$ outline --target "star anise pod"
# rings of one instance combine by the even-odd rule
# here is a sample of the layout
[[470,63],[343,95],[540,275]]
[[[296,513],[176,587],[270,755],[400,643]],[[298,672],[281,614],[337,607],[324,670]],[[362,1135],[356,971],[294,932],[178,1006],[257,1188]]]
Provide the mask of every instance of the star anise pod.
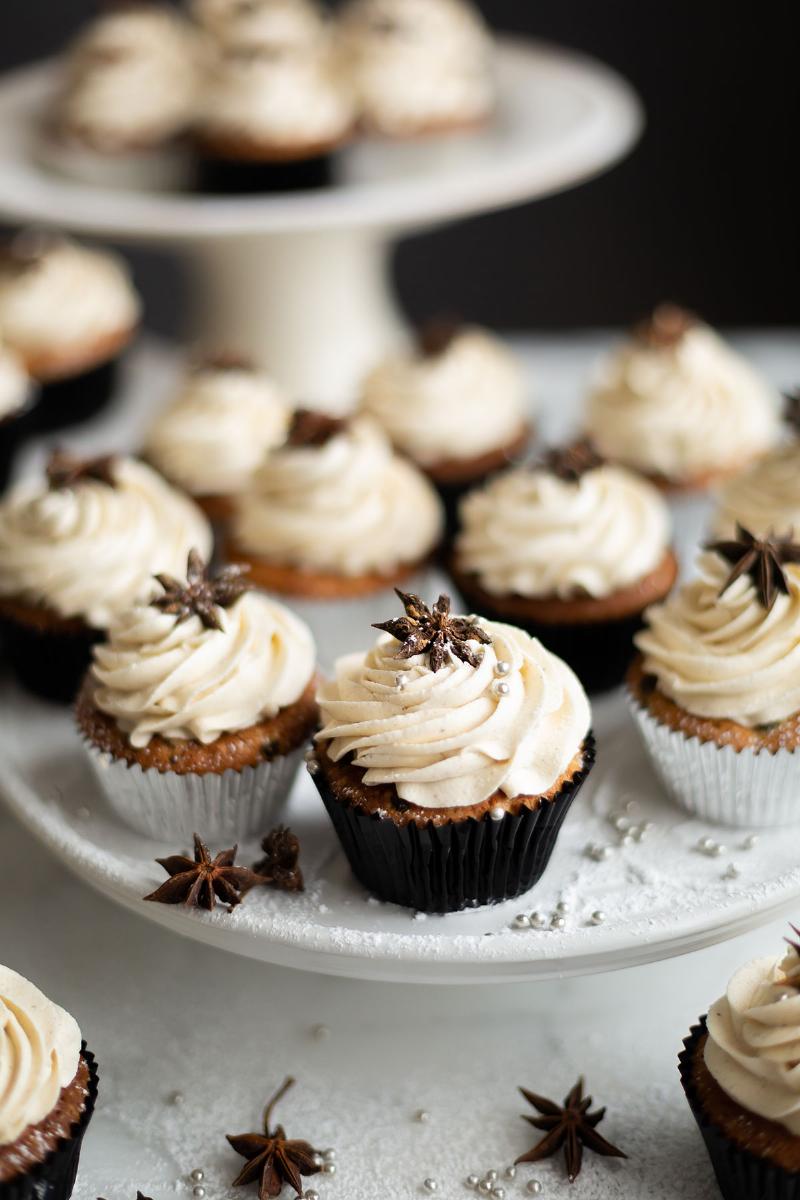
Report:
[[282,1126],[269,1127],[273,1109],[295,1082],[288,1077],[266,1105],[263,1118],[263,1133],[227,1135],[227,1140],[234,1150],[248,1161],[233,1183],[234,1188],[259,1180],[259,1200],[267,1200],[280,1194],[285,1183],[293,1187],[298,1196],[303,1195],[302,1177],[319,1173],[320,1154],[308,1142],[300,1140],[288,1140]]
[[417,337],[418,345],[421,352],[426,358],[436,358],[445,353],[459,335],[463,327],[462,323],[456,318],[448,316],[440,316],[425,323],[418,332]]
[[669,349],[679,344],[684,337],[698,322],[694,314],[673,303],[662,303],[656,307],[650,317],[638,323],[634,329],[634,336],[645,345],[652,349]]
[[62,240],[58,235],[45,229],[33,227],[19,232],[0,246],[0,265],[8,271],[21,274],[37,266],[47,252]]
[[569,1181],[574,1182],[580,1172],[584,1146],[599,1155],[626,1158],[626,1154],[609,1142],[597,1132],[596,1127],[605,1115],[605,1107],[590,1113],[592,1097],[583,1095],[584,1082],[582,1076],[569,1093],[561,1106],[524,1088],[519,1089],[523,1096],[542,1116],[536,1117],[526,1116],[522,1118],[546,1134],[530,1151],[517,1159],[516,1163],[533,1163],[554,1155],[563,1147],[566,1170]]
[[319,411],[300,408],[295,411],[288,432],[286,444],[291,447],[322,447],[334,437],[348,428],[349,424],[348,419],[335,417]]
[[797,388],[790,392],[784,394],[784,399],[785,403],[783,417],[784,421],[790,428],[796,437],[800,437],[800,388]]
[[252,360],[245,355],[237,353],[231,350],[222,350],[206,355],[201,355],[194,360],[194,370],[198,372],[203,371],[233,372],[246,371],[253,371],[255,366]]
[[739,577],[747,574],[755,587],[760,602],[767,612],[771,611],[779,593],[789,594],[789,584],[783,566],[789,563],[800,563],[800,545],[794,542],[791,532],[785,537],[778,537],[772,532],[760,539],[737,522],[735,540],[722,540],[706,544],[705,549],[720,554],[733,568],[720,590],[721,597]]
[[297,837],[288,827],[278,826],[264,837],[261,844],[265,856],[254,865],[253,870],[262,877],[262,883],[289,892],[300,892],[304,890],[304,880],[299,864],[300,843]]
[[189,552],[185,584],[162,572],[154,577],[164,590],[162,595],[156,597],[149,603],[165,613],[176,616],[178,625],[196,614],[208,630],[219,630],[223,628],[218,609],[229,607],[254,585],[244,576],[250,568],[240,565],[227,566],[212,576],[199,553],[194,549]]
[[46,479],[50,490],[71,489],[83,482],[90,481],[100,482],[112,488],[116,486],[115,470],[117,459],[115,455],[107,455],[90,458],[80,458],[63,449],[56,449],[51,454],[46,467]]
[[169,904],[180,904],[212,910],[216,907],[217,899],[228,905],[229,912],[240,903],[244,895],[253,887],[263,884],[263,879],[248,868],[234,865],[238,847],[221,851],[212,859],[210,852],[199,836],[194,833],[194,859],[181,854],[155,860],[170,876],[156,891],[144,897],[145,900]]
[[403,644],[396,657],[406,659],[428,652],[431,670],[436,673],[444,664],[447,652],[474,667],[479,665],[480,659],[468,644],[471,639],[485,645],[491,644],[491,639],[482,628],[471,619],[450,615],[451,600],[449,596],[441,594],[431,610],[417,595],[394,589],[404,606],[407,616],[372,625],[377,629],[387,632]]
[[604,465],[605,461],[589,439],[580,439],[566,446],[553,448],[546,453],[541,460],[540,467],[564,482],[577,483],[586,474]]

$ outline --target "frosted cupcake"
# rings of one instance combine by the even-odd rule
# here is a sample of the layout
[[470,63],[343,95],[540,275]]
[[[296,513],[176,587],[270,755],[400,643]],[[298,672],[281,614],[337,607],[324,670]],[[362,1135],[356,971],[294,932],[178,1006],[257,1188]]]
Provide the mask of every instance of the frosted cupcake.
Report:
[[663,304],[648,321],[635,329],[633,339],[610,357],[601,370],[589,400],[585,427],[603,455],[644,472],[662,485],[682,490],[705,487],[740,470],[774,444],[779,430],[779,398],[771,387],[708,327],[676,307]]
[[202,81],[202,58],[200,37],[174,10],[151,3],[133,4],[102,14],[85,29],[69,49],[62,68],[62,83],[45,128],[41,153],[44,163],[61,173],[93,185],[157,190],[181,186],[187,181],[189,160],[185,140],[197,109]]
[[51,235],[30,232],[17,235],[0,256],[0,325],[6,343],[14,350],[42,389],[36,415],[37,428],[48,429],[63,427],[88,418],[103,408],[112,394],[121,355],[134,338],[140,318],[140,303],[124,263],[115,255]]
[[633,653],[633,634],[640,628],[645,607],[669,593],[677,575],[677,563],[670,546],[671,525],[667,506],[655,486],[625,468],[607,464],[586,444],[582,443],[550,453],[539,465],[511,470],[464,498],[460,508],[461,524],[453,557],[453,578],[469,606],[484,614],[522,626],[570,664],[590,692],[606,689],[620,683]]
[[645,629],[634,639],[640,652],[628,676],[634,715],[646,747],[668,793],[679,804],[702,818],[745,827],[800,823],[800,673],[800,546],[783,539],[758,540],[740,527],[734,540],[712,543],[698,561],[699,574],[665,602],[647,611]]
[[284,441],[290,417],[289,407],[283,394],[270,378],[246,362],[231,357],[221,356],[202,363],[188,373],[176,397],[156,420],[146,437],[145,456],[167,478],[190,494],[213,521],[223,521],[231,516],[234,498],[249,488],[255,472],[268,452]]
[[87,1049],[75,1020],[41,993],[34,985],[7,967],[0,965],[0,1166],[0,1197],[4,1200],[69,1200],[78,1168],[82,1142],[95,1107],[98,1080],[94,1057]]
[[237,839],[265,831],[287,799],[308,740],[318,724],[315,697],[315,647],[309,630],[288,609],[250,588],[239,567],[227,567],[217,577],[209,574],[200,556],[193,552],[179,580],[159,574],[159,593],[150,602],[123,612],[110,626],[107,642],[94,648],[94,660],[77,703],[77,719],[98,778],[112,808],[128,825],[152,838],[190,838],[197,829],[208,837]]
[[786,533],[792,530],[800,531],[800,393],[787,397],[786,420],[791,429],[792,440],[780,445],[751,465],[748,469],[725,484],[717,493],[717,507],[713,523],[717,536],[732,536],[738,523],[762,536],[771,532]]
[[350,0],[341,15],[341,35],[357,90],[362,123],[370,131],[392,138],[406,139],[482,126],[492,113],[496,100],[491,37],[476,8],[462,0]]
[[347,656],[337,663],[334,679],[319,688],[322,727],[309,768],[356,877],[377,897],[424,911],[442,912],[501,901],[529,890],[545,870],[563,820],[593,761],[589,703],[579,681],[564,663],[518,628],[451,614],[449,597],[442,596],[430,610],[418,597],[398,592],[407,615],[375,626],[384,631],[370,651]]
[[115,616],[152,591],[154,572],[180,573],[193,546],[207,556],[213,547],[210,526],[199,509],[146,465],[124,457],[80,460],[59,452],[50,459],[45,480],[27,479],[14,486],[0,502],[0,628],[5,634],[6,652],[21,682],[36,693],[54,700],[71,701],[88,664],[92,644],[101,639]]
[[680,1057],[680,1073],[684,1091],[702,1135],[724,1200],[795,1200],[800,1182],[800,1086],[797,1079],[797,1048],[800,1037],[800,944],[787,938],[789,949],[783,956],[758,958],[736,971],[725,992],[689,1034]]
[[34,386],[21,361],[14,351],[4,344],[0,335],[0,494],[4,491],[8,483],[16,451],[29,427],[35,400]]

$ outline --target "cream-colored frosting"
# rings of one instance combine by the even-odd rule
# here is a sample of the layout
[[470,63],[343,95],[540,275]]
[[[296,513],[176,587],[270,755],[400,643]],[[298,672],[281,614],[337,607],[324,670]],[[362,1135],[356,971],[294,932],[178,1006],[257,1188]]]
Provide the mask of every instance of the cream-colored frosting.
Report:
[[50,608],[64,617],[81,617],[92,627],[105,629],[115,615],[158,588],[151,577],[158,571],[180,576],[185,569],[188,553],[194,547],[207,559],[213,543],[210,525],[194,503],[171,487],[151,468],[135,460],[119,459],[114,469],[115,487],[87,479],[71,488],[50,490],[39,480],[25,479],[12,488],[0,504],[0,593]]
[[700,324],[690,327],[674,346],[654,348],[637,339],[622,347],[603,365],[589,400],[586,427],[602,454],[678,482],[689,481],[708,472],[729,469],[745,463],[774,444],[779,430],[779,398],[770,386],[708,327]]
[[319,45],[322,40],[330,36],[329,23],[320,7],[310,0],[220,0],[194,0],[192,11],[197,20],[218,39],[229,44],[258,44],[284,49],[304,50]]
[[[323,726],[318,738],[328,743],[328,753],[335,762],[352,753],[354,765],[364,769],[364,785],[394,784],[399,798],[423,808],[445,808],[480,804],[499,790],[508,797],[545,794],[568,768],[590,729],[590,706],[583,688],[569,667],[527,634],[510,626],[483,621],[482,626],[493,642],[483,648],[482,660],[476,668],[451,656],[437,672],[431,670],[427,653],[405,660],[398,658],[400,643],[390,635],[381,635],[369,653],[349,655],[337,662],[334,680],[321,686],[319,697]],[[498,677],[497,662],[508,663],[508,673]],[[509,685],[505,696],[498,692],[499,680]],[[468,644],[480,654],[481,648],[474,639]]]
[[764,536],[771,531],[785,535],[792,530],[800,536],[800,439],[780,447],[760,459],[722,488],[718,495],[718,506],[713,525],[720,536],[731,536],[738,522],[754,534]]
[[690,713],[714,719],[727,719],[751,727],[783,721],[800,711],[800,566],[785,565],[790,594],[779,593],[771,611],[767,612],[758,599],[757,589],[746,574],[721,592],[733,568],[720,555],[708,551],[698,560],[699,576],[685,584],[662,604],[651,607],[646,614],[647,627],[634,638],[644,657],[644,671],[658,678],[658,689]]
[[219,368],[212,365],[190,373],[174,402],[157,418],[146,439],[146,455],[166,477],[198,496],[231,495],[245,490],[267,452],[284,440],[289,419],[289,409],[283,393],[265,374],[245,367]]
[[78,1070],[81,1045],[81,1033],[74,1019],[46,997],[29,981],[7,967],[0,965],[0,1146],[13,1144],[29,1125],[40,1123],[54,1108],[62,1089],[72,1082]]
[[512,353],[497,339],[477,328],[468,328],[455,337],[442,354],[428,357],[412,353],[391,355],[371,372],[364,383],[363,407],[383,425],[395,445],[424,467],[448,459],[470,459],[508,446],[517,439],[525,422],[525,388],[522,372]]
[[145,4],[101,15],[77,39],[66,62],[64,84],[58,99],[57,120],[60,131],[101,151],[113,152],[150,147],[164,142],[187,130],[196,112],[202,78],[202,58],[200,38],[190,25],[169,8]]
[[577,483],[564,481],[544,470],[520,468],[497,476],[484,488],[472,492],[461,502],[461,531],[456,542],[460,568],[477,575],[483,589],[492,593],[539,597],[588,595],[599,599],[641,580],[660,564],[669,546],[671,528],[668,507],[654,486],[625,468],[605,465],[584,474]]
[[315,668],[315,646],[310,631],[291,611],[262,593],[247,592],[227,609],[217,608],[222,629],[207,629],[196,615],[182,622],[150,605],[137,606],[120,615],[109,628],[108,643],[95,646],[92,670],[95,706],[115,719],[134,747],[145,747],[155,734],[170,741],[195,739],[207,745],[224,733],[243,729],[276,715],[280,709],[297,702],[310,682]]
[[342,41],[351,63],[364,119],[368,125],[387,135],[404,137],[438,126],[469,124],[485,119],[494,107],[496,95],[490,36],[476,9],[462,0],[352,0],[342,16]]
[[8,343],[24,358],[57,349],[65,349],[132,329],[140,318],[140,304],[124,261],[112,253],[92,249],[66,239],[58,239],[44,249],[40,257],[25,267],[0,264],[0,326]]
[[255,479],[252,491],[241,498],[234,523],[234,537],[240,548],[256,557],[284,564],[348,576],[391,571],[403,564],[421,562],[436,545],[444,528],[440,500],[426,479],[409,463],[393,454],[385,435],[369,420],[361,417],[321,447],[283,447],[270,454]]
[[708,1037],[704,1052],[705,1063],[711,1075],[724,1092],[750,1113],[780,1124],[795,1136],[800,1136],[800,960],[793,947],[782,959],[762,958],[752,961],[735,973],[729,983],[726,994],[711,1007],[707,1019]]
[[4,345],[0,338],[0,421],[11,417],[25,406],[31,393],[31,382],[20,359],[10,347]]

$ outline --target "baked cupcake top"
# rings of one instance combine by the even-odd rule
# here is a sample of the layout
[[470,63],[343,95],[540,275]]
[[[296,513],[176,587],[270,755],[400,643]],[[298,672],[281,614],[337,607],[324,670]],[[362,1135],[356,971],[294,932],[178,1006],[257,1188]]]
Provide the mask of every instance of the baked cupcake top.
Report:
[[61,1092],[74,1078],[78,1069],[81,1046],[81,1034],[77,1024],[71,1016],[47,998],[30,982],[7,967],[0,965],[0,1147],[15,1142],[27,1127],[41,1122],[54,1108]]
[[123,612],[111,625],[106,643],[95,647],[91,671],[94,706],[112,717],[135,749],[146,746],[155,734],[169,741],[193,739],[207,745],[224,733],[239,731],[270,717],[300,699],[315,671],[315,647],[310,631],[291,611],[262,593],[250,591],[241,567],[227,567],[216,576],[209,576],[199,555],[191,554],[179,581],[160,574],[160,593],[150,602]]
[[589,596],[600,599],[643,579],[660,565],[669,547],[671,529],[668,508],[654,485],[625,468],[607,464],[585,442],[551,453],[538,465],[506,471],[463,499],[460,507],[461,529],[455,544],[460,569],[475,574],[484,590],[496,595],[515,594],[531,598]]
[[335,679],[322,685],[318,697],[324,726],[318,736],[335,762],[351,754],[354,766],[364,769],[364,785],[393,784],[400,799],[423,808],[443,808],[479,805],[499,790],[510,799],[518,795],[535,796],[547,792],[574,761],[590,728],[590,705],[581,684],[566,664],[521,630],[503,624],[449,615],[450,599],[442,596],[431,611],[415,596],[398,592],[408,616],[378,627],[385,630],[370,651],[344,657],[336,664]]
[[186,130],[194,117],[201,80],[201,41],[187,22],[171,9],[155,4],[144,3],[125,7],[101,15],[84,30],[71,47],[64,68],[64,83],[58,98],[56,121],[60,135],[79,140],[103,153],[145,148],[163,143]]
[[10,347],[3,344],[2,338],[0,338],[0,422],[12,417],[25,407],[31,392],[31,382],[20,359]]
[[154,470],[136,460],[107,458],[81,461],[63,453],[52,456],[46,480],[25,479],[10,490],[0,504],[0,594],[52,610],[64,618],[80,617],[94,628],[105,629],[115,616],[137,600],[150,595],[154,587],[152,577],[158,570],[177,574],[184,568],[188,551],[195,546],[207,557],[212,547],[211,527],[195,504],[167,484]]
[[646,628],[633,639],[643,656],[643,672],[656,678],[659,691],[694,716],[733,721],[748,728],[785,721],[800,710],[800,546],[781,540],[761,542],[740,528],[736,541],[714,543],[698,560],[698,575],[663,602],[645,611]]
[[341,37],[353,69],[364,121],[380,132],[397,137],[412,136],[422,131],[481,122],[491,113],[496,98],[491,38],[477,10],[462,0],[351,0],[341,16]]
[[418,350],[390,355],[368,375],[363,388],[363,406],[384,428],[395,445],[424,467],[446,460],[474,458],[509,446],[518,439],[525,425],[525,388],[521,370],[514,356],[499,339],[476,327],[466,327],[427,344],[424,337]]
[[201,364],[187,375],[177,396],[156,420],[146,439],[145,454],[165,476],[196,496],[229,495],[244,491],[267,452],[284,440],[289,422],[289,408],[283,394],[270,378],[245,362],[221,358]]
[[135,327],[140,317],[140,304],[124,261],[115,254],[90,248],[65,238],[30,233],[18,235],[0,258],[0,327],[8,344],[26,361],[55,352],[67,351],[76,346],[86,346]]
[[711,1006],[707,1018],[708,1036],[704,1051],[705,1066],[722,1090],[748,1112],[778,1123],[795,1136],[800,1136],[800,1078],[797,1067],[800,1036],[800,945],[792,941],[783,958],[765,957],[754,960],[737,971],[729,982],[726,994]]
[[192,14],[203,27],[223,42],[271,45],[279,49],[305,50],[316,46],[330,35],[330,24],[320,6],[310,0],[194,0],[191,8]]
[[705,474],[743,464],[773,444],[778,432],[779,398],[770,386],[708,327],[677,308],[665,305],[657,309],[652,319],[636,330],[633,339],[610,357],[602,367],[589,399],[586,427],[602,454],[675,482],[689,482]]
[[269,455],[255,478],[252,490],[240,499],[234,521],[234,538],[239,548],[256,557],[282,564],[348,576],[393,571],[398,565],[423,561],[438,543],[444,526],[441,505],[430,483],[409,463],[393,454],[386,436],[366,417],[343,421],[303,411],[296,415],[287,443]]

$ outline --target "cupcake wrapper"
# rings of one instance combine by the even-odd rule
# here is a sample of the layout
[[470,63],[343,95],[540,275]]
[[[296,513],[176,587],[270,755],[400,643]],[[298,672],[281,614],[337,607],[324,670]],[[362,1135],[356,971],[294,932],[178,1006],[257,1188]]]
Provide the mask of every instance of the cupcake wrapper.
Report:
[[662,785],[675,803],[701,819],[741,828],[786,826],[800,822],[800,754],[785,749],[772,753],[744,748],[740,750],[690,737],[661,723],[629,695],[629,704],[645,745]]
[[703,1138],[724,1200],[800,1200],[800,1173],[789,1172],[767,1159],[761,1158],[739,1147],[707,1118],[700,1103],[692,1078],[692,1063],[698,1042],[706,1030],[706,1019],[702,1018],[700,1024],[693,1027],[684,1042],[684,1049],[679,1057],[680,1078],[686,1097]]
[[4,656],[21,684],[28,690],[41,698],[57,703],[68,704],[74,700],[91,660],[92,647],[103,638],[102,632],[89,628],[73,633],[36,629],[9,618],[0,619],[0,642],[3,646]]
[[88,1093],[84,1110],[79,1121],[71,1131],[72,1137],[64,1140],[41,1162],[22,1175],[0,1183],[0,1200],[69,1200],[75,1184],[83,1138],[95,1108],[98,1088],[98,1073],[94,1057],[83,1042],[81,1053],[89,1068]]
[[320,189],[330,185],[333,179],[332,158],[329,154],[305,160],[282,162],[242,162],[206,157],[200,159],[197,169],[196,190],[202,194],[233,195],[289,192]]
[[114,758],[85,743],[97,779],[111,808],[124,823],[141,834],[154,839],[190,842],[195,831],[208,841],[217,838],[237,842],[250,836],[264,834],[282,811],[304,756],[305,744],[283,756],[238,771],[230,769],[220,774],[180,774],[149,769]]
[[34,427],[40,432],[54,431],[88,420],[101,412],[111,398],[116,385],[120,361],[120,356],[78,374],[64,379],[45,382],[41,385],[40,401],[34,412]]
[[590,734],[584,742],[584,766],[555,798],[534,809],[523,808],[517,815],[508,813],[497,822],[488,815],[479,820],[471,818],[436,827],[432,822],[412,822],[400,827],[389,818],[365,812],[340,800],[328,785],[320,769],[312,776],[355,876],[375,897],[423,912],[442,913],[504,901],[528,891],[545,872],[563,819],[594,763],[594,739]]

